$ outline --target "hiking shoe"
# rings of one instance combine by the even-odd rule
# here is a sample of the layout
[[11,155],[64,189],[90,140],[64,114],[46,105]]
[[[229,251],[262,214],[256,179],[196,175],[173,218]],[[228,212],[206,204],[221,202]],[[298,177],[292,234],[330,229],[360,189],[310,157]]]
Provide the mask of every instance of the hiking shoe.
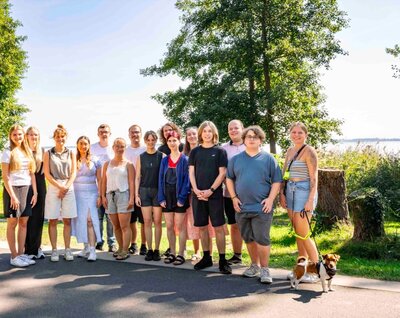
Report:
[[89,253],[87,257],[87,260],[91,262],[97,261],[96,260],[96,249],[94,247],[90,247],[89,249]]
[[138,244],[135,243],[131,244],[131,245],[128,250],[130,251],[128,252],[134,255],[138,255],[139,253],[137,246],[137,245]]
[[141,244],[139,254],[142,255],[146,255],[147,251],[147,248],[145,244]]
[[153,255],[153,261],[159,261],[161,260],[160,251],[157,249],[155,249]]
[[241,264],[242,262],[242,258],[236,255],[234,255],[229,259],[227,261],[229,265],[236,264]]
[[220,260],[219,263],[219,271],[223,274],[232,274],[232,270],[227,261],[225,260]]
[[21,267],[20,268],[29,266],[29,264],[23,260],[24,259],[19,256],[14,257],[16,258],[10,258],[10,265],[17,267]]
[[108,248],[108,252],[112,252],[113,253],[117,251],[118,249],[116,245],[114,244],[110,245]]
[[194,269],[197,270],[201,270],[206,268],[209,267],[213,266],[212,258],[211,256],[205,257],[203,255],[203,257],[199,262],[194,265]]
[[260,272],[260,267],[256,264],[251,264],[250,267],[249,267],[243,272],[242,276],[246,277],[251,278],[258,276]]
[[43,259],[45,258],[45,254],[43,252],[41,248],[39,248],[38,251],[37,255],[34,257],[37,259]]
[[103,244],[99,243],[98,243],[95,248],[100,251],[103,251]]
[[269,271],[269,268],[267,267],[261,267],[260,274],[260,282],[262,283],[271,284],[273,281]]
[[58,262],[59,260],[59,255],[57,249],[53,249],[52,252],[50,261],[51,260],[53,262]]
[[26,254],[23,254],[18,257],[20,258],[25,262],[29,264],[27,265],[32,265],[37,264],[35,263],[37,262],[32,259]]
[[71,249],[67,248],[69,249],[65,249],[64,258],[67,261],[73,261],[74,259],[74,257],[72,253]]
[[153,250],[149,249],[147,252],[145,257],[145,261],[152,261],[153,259]]

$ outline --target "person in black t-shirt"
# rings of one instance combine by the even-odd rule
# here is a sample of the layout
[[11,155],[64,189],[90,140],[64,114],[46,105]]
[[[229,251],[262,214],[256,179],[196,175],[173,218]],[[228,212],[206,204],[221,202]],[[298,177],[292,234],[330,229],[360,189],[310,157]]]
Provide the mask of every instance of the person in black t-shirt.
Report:
[[208,222],[210,217],[211,223],[215,230],[217,246],[219,254],[219,269],[221,273],[227,274],[231,274],[232,270],[225,258],[225,235],[223,225],[225,224],[223,196],[222,191],[222,184],[225,178],[227,163],[227,154],[225,150],[217,145],[219,137],[217,127],[210,121],[205,121],[200,126],[198,132],[200,146],[193,149],[190,154],[189,161],[189,171],[190,181],[193,189],[192,202],[194,217],[194,225],[200,228],[201,239],[203,251],[203,258],[193,267],[196,271],[213,265],[212,259],[209,249],[209,243]]

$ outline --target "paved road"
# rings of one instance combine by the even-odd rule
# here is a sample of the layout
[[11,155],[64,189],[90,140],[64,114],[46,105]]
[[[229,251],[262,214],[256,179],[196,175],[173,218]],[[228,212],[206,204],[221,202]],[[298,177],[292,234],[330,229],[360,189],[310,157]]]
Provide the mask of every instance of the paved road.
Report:
[[61,259],[59,263],[51,263],[49,259],[38,261],[38,264],[25,269],[10,268],[9,263],[9,255],[6,250],[0,248],[0,317],[7,317],[178,317],[272,317],[392,317],[400,317],[400,294],[395,292],[339,287],[333,292],[323,295],[319,284],[301,284],[302,291],[289,290],[289,282],[283,279],[276,279],[272,285],[262,285],[255,279],[248,279],[235,275],[226,276],[211,272],[198,272],[173,268],[103,260],[92,263],[79,259],[68,263]]

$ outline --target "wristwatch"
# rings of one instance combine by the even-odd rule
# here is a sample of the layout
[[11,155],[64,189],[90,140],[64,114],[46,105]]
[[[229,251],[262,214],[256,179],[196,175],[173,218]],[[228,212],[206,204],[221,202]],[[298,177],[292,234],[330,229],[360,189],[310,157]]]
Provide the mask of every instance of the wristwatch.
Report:
[[211,192],[213,192],[214,194],[215,190],[213,187],[212,187],[210,188]]

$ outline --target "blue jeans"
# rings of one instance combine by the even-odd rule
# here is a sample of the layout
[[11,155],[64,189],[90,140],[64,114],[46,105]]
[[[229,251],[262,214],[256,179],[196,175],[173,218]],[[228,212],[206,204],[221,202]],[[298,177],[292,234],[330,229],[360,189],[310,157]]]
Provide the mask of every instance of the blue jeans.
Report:
[[103,245],[104,243],[103,236],[103,232],[104,224],[103,226],[104,217],[106,218],[107,234],[107,243],[109,247],[116,244],[116,240],[113,231],[113,227],[108,215],[105,212],[105,208],[101,205],[98,209],[98,215],[100,223],[100,227],[101,243],[99,244]]

